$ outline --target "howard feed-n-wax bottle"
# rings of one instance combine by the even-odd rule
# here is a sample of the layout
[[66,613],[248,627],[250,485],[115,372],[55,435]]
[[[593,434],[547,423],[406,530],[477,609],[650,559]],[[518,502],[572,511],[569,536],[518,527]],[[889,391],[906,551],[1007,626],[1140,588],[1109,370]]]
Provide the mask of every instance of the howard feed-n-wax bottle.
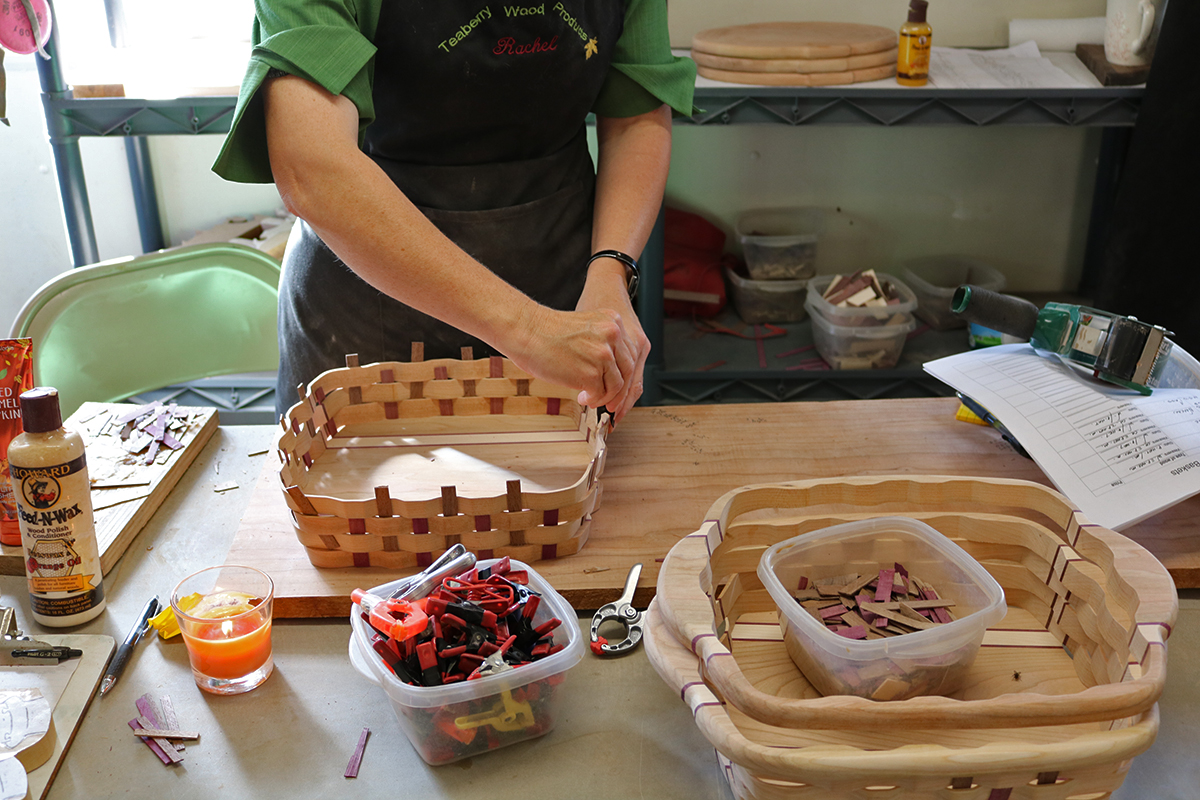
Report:
[[82,436],[63,428],[57,390],[40,386],[20,394],[23,432],[9,444],[8,458],[17,505],[33,619],[44,626],[67,627],[85,623],[100,614],[106,606]]
[[928,0],[911,0],[907,20],[901,27],[899,34],[897,74],[896,79],[901,86],[922,86],[927,83],[929,70],[931,41],[931,28],[926,20]]

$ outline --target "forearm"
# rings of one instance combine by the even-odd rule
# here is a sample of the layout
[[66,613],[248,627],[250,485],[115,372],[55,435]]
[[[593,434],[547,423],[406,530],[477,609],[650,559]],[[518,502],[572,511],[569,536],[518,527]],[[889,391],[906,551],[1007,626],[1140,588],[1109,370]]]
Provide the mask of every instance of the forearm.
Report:
[[[413,205],[378,166],[357,148],[357,114],[344,98],[315,93],[307,86],[277,85],[268,96],[267,115],[272,167],[281,196],[288,208],[304,219],[357,275],[383,293],[504,350],[517,349],[510,340],[526,328],[520,321],[534,303],[452,243]],[[305,147],[304,142],[322,141],[321,148]],[[279,78],[275,84],[299,79]]]
[[[671,147],[671,111],[666,105],[652,112],[629,118],[599,118],[596,125],[599,150],[595,209],[593,221],[592,252],[608,249],[618,250],[637,258],[646,244],[660,209],[668,173]],[[624,267],[617,261],[606,259],[594,262],[589,272],[589,281],[594,275],[618,278],[624,286]]]

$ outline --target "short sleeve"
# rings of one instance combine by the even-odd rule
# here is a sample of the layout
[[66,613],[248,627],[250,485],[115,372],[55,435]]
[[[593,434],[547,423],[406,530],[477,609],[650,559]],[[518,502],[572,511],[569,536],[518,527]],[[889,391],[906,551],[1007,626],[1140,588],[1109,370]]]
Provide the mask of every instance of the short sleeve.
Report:
[[378,0],[256,0],[256,16],[253,29],[251,58],[242,82],[229,133],[213,167],[216,173],[231,181],[268,184],[273,181],[266,144],[265,116],[260,88],[273,68],[306,79],[334,94],[344,95],[356,105],[360,116],[359,135],[374,118],[370,68],[376,49],[371,40],[378,17]]
[[674,56],[671,50],[665,0],[628,0],[623,34],[616,45],[609,75],[593,108],[599,116],[626,117],[648,112],[665,103],[677,114],[689,117],[698,110],[693,106],[696,70],[692,59]]

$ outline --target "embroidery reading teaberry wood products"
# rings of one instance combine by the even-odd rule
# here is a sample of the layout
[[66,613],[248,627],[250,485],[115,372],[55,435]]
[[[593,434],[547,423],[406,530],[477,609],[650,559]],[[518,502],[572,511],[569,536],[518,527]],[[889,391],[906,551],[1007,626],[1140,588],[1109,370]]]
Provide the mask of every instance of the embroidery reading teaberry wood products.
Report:
[[439,43],[438,47],[447,52],[453,47],[470,35],[474,30],[483,20],[492,18],[492,13],[489,6],[485,6],[480,12],[460,27],[456,33],[447,39]]

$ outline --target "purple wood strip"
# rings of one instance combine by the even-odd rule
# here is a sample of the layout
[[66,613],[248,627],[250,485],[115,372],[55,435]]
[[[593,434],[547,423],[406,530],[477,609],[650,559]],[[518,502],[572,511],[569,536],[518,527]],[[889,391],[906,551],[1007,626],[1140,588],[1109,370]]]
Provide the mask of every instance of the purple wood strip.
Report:
[[891,595],[895,572],[894,568],[880,569],[878,583],[875,595],[875,602],[889,602],[891,599]]
[[[148,737],[139,737],[165,764],[169,765],[178,761],[177,755],[173,758],[166,753],[164,749],[157,744],[156,741]],[[144,727],[141,722],[141,717],[129,721],[129,725],[131,729],[136,729]]]
[[359,739],[356,747],[347,766],[344,777],[349,778],[356,778],[359,770],[365,747],[370,735],[370,731],[369,727],[364,727]]

